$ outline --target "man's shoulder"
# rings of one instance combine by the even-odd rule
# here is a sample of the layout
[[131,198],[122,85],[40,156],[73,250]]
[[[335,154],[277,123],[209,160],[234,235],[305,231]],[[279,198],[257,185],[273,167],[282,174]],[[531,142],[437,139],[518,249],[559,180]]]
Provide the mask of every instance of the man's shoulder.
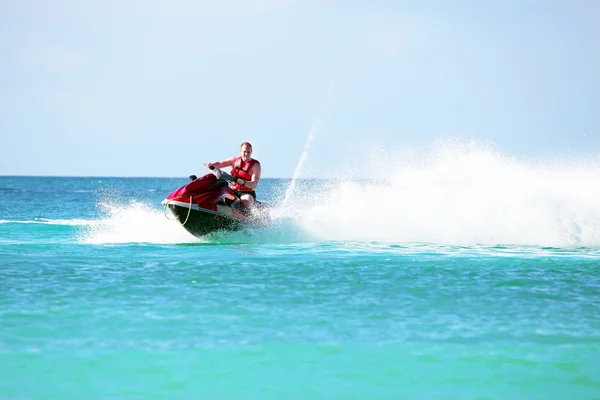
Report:
[[248,170],[249,173],[260,173],[261,169],[262,169],[259,161],[254,159],[251,160],[252,164]]

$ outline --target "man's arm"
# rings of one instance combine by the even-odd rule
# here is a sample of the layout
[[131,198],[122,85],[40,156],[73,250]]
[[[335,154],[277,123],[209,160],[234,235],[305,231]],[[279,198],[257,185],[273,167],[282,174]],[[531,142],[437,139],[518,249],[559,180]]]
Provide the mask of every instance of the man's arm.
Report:
[[240,178],[236,181],[238,182],[243,181],[242,185],[250,188],[254,190],[256,190],[259,181],[261,176],[261,168],[260,164],[256,163],[258,164],[253,165],[249,172],[251,176],[251,180],[245,181]]
[[212,167],[221,168],[233,166],[236,157],[231,157],[227,159],[222,161],[212,163],[210,162],[205,163],[204,165],[209,168]]

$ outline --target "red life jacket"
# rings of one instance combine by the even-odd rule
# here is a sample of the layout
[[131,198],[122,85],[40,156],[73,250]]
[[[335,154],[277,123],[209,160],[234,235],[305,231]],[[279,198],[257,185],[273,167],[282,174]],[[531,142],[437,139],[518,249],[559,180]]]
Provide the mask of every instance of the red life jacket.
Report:
[[[238,157],[234,162],[232,169],[230,174],[235,178],[240,178],[246,181],[252,180],[252,176],[248,173],[254,164],[260,164],[257,160],[253,159],[247,162],[243,162],[242,158]],[[231,185],[232,189],[241,192],[249,192],[255,190],[249,187],[240,185],[232,181]]]

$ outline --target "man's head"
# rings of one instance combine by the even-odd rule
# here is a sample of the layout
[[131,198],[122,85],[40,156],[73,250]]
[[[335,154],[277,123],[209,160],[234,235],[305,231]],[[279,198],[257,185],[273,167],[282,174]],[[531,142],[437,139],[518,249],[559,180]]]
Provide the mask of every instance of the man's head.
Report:
[[245,162],[250,161],[252,153],[252,146],[249,142],[245,142],[243,143],[242,143],[240,148],[242,160]]

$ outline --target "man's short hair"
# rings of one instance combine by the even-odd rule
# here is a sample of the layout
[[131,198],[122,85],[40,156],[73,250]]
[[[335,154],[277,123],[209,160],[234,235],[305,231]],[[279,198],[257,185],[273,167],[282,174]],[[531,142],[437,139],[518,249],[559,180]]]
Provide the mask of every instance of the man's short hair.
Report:
[[240,146],[240,149],[245,145],[249,146],[252,151],[253,149],[251,143],[247,142],[243,142]]

